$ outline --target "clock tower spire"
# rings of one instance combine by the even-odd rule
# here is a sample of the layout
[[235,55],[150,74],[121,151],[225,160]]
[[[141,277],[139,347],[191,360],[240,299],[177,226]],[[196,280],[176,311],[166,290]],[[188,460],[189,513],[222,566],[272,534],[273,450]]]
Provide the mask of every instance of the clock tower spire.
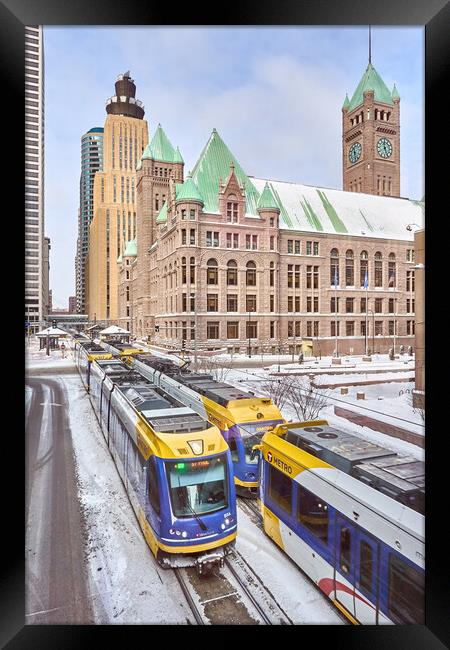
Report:
[[400,97],[395,84],[391,92],[371,63],[371,37],[369,28],[369,63],[350,101],[347,94],[342,109],[342,138],[343,190],[388,196],[400,196]]

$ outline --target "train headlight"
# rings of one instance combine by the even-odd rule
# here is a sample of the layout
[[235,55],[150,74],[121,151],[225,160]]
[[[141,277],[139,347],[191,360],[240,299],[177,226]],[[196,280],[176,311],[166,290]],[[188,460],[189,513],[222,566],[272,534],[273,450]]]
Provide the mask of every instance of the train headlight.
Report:
[[171,528],[169,531],[169,534],[173,535],[175,534],[175,530]]
[[187,532],[185,531],[184,530],[181,534],[182,537],[185,538],[187,537]]
[[221,530],[225,530],[226,527],[225,523],[221,523],[220,526]]
[[175,531],[177,536],[180,536],[181,534],[182,533],[178,530]]
[[230,518],[226,518],[225,520],[225,524],[228,526],[229,524],[230,526],[231,520]]

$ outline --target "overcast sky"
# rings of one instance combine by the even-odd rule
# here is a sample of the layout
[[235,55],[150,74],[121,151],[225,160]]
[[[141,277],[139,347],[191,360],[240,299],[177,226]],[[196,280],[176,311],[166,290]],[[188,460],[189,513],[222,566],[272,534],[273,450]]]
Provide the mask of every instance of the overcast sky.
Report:
[[[115,94],[114,83],[117,75],[129,69],[137,87],[136,97],[144,103],[150,140],[159,121],[174,146],[178,145],[185,161],[185,173],[192,169],[212,130],[216,128],[248,175],[342,189],[341,109],[346,92],[351,96],[365,71],[368,60],[368,29],[361,27],[210,28],[90,27],[44,27],[45,79],[45,234],[51,238],[50,279],[54,307],[68,307],[68,295],[75,295],[75,266],[81,147],[80,138],[89,128],[105,125],[105,100]],[[401,98],[401,196],[420,200],[424,193],[424,29],[420,27],[373,27],[372,32],[372,63],[390,89],[395,82]]]

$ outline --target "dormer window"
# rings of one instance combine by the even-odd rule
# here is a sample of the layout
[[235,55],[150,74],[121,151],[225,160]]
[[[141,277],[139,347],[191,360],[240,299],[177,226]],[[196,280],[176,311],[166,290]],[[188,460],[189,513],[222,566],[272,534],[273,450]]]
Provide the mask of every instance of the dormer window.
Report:
[[227,222],[236,223],[238,222],[238,203],[234,195],[229,195],[227,202]]

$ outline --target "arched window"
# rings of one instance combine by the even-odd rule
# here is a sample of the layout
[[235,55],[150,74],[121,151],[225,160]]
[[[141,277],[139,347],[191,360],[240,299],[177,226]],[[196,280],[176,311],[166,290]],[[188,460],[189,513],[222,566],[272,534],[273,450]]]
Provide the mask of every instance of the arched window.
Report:
[[353,251],[349,249],[346,252],[346,286],[354,286],[354,256]]
[[382,252],[376,252],[374,257],[375,261],[374,265],[375,275],[375,287],[383,287],[383,280],[382,257]]
[[388,262],[388,287],[393,288],[396,286],[396,257],[394,253],[390,253],[389,255]]
[[238,280],[237,264],[235,260],[230,260],[227,264],[227,285],[230,286],[237,286]]
[[155,198],[155,210],[158,211],[159,209],[159,195],[160,194],[156,193]]
[[211,284],[218,285],[218,264],[216,259],[211,258],[207,262],[207,284]]
[[365,250],[360,253],[360,286],[364,288],[366,276],[367,274],[367,284],[368,282],[368,254]]
[[246,285],[249,286],[256,286],[256,265],[253,261],[249,261],[246,265]]
[[332,286],[339,285],[339,254],[337,249],[333,248],[330,253],[330,283]]
[[186,265],[186,257],[182,257],[181,262],[181,280],[182,284],[186,284],[187,280]]
[[172,288],[173,287],[172,264],[169,264],[169,270],[170,284],[170,288]]
[[195,257],[191,256],[193,257],[190,257],[190,282],[191,284],[195,283]]

